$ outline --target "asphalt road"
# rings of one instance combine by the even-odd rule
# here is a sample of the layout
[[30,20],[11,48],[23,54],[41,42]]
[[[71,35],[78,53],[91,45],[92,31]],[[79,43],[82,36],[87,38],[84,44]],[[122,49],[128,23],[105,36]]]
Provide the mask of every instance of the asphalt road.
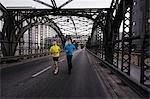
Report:
[[60,60],[59,67],[60,65],[60,71],[58,75],[54,75],[53,76],[51,67],[53,63],[52,59],[50,56],[37,60],[20,65],[12,66],[14,67],[5,68],[1,70],[1,98],[99,98],[106,99],[108,98],[108,94],[104,87],[102,83],[98,78],[95,72],[89,62],[86,51],[84,50],[79,50],[74,53],[73,60],[73,65],[72,74],[68,76],[66,56],[65,55],[61,56],[59,60]]

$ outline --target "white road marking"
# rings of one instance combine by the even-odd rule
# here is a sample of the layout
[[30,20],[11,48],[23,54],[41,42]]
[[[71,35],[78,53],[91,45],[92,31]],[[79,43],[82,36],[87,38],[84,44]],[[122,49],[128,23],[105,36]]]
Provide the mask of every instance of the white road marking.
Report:
[[[51,68],[53,66],[50,66],[46,68],[33,75],[32,74],[32,78],[33,78],[37,76]],[[62,62],[66,59],[62,59],[57,62]]]
[[46,68],[33,75],[32,76],[33,78],[37,76],[51,68],[53,66],[50,66]]
[[62,62],[66,59],[62,59],[57,62]]

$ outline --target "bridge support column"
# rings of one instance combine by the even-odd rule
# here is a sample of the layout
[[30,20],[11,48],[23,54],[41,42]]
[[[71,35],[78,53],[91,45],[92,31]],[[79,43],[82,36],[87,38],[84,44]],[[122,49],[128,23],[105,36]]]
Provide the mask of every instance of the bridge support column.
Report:
[[142,14],[144,14],[143,21],[144,25],[143,23],[143,30],[142,35],[144,36],[141,36],[142,42],[142,46],[141,51],[142,49],[141,58],[141,77],[140,82],[145,85],[150,87],[150,10],[147,9],[150,9],[150,1],[148,0],[146,0],[142,2],[144,2],[143,8],[145,9],[143,9],[144,13]]
[[3,55],[4,56],[14,56],[16,49],[17,43],[15,42],[7,41],[3,41],[5,42],[1,42],[1,47]]
[[107,22],[105,23],[107,23],[105,28],[104,39],[105,55],[105,60],[111,64],[113,64],[113,52],[112,39],[112,31],[111,33],[112,27],[112,23],[111,19],[112,19],[111,13],[109,13],[107,17]]
[[132,36],[132,4],[133,6],[132,0],[130,2],[125,0],[123,0],[123,26],[122,41],[122,47],[121,45],[122,49],[122,62],[121,71],[127,74],[128,75],[130,75],[130,65],[131,63],[130,64],[131,58],[131,48],[132,40],[125,40],[131,38]]
[[17,43],[18,43],[16,39],[17,39],[15,35],[15,27],[11,19],[7,15],[6,16],[4,12],[4,24],[2,29],[2,33],[0,33],[1,44],[1,48],[2,50],[3,56],[13,56],[15,54]]

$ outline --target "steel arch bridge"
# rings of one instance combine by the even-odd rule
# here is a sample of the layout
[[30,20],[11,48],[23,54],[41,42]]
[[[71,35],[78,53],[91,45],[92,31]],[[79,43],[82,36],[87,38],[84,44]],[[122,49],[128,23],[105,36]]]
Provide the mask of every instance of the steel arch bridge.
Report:
[[[3,14],[0,18],[0,20],[4,22],[2,30],[0,34],[1,42],[1,48],[3,56],[15,56],[16,50],[18,46],[19,50],[19,55],[23,54],[24,37],[24,33],[28,30],[28,55],[33,53],[32,49],[33,45],[32,39],[34,33],[35,45],[35,53],[38,53],[39,49],[41,54],[48,50],[50,44],[47,41],[45,45],[44,43],[43,36],[48,37],[48,33],[44,34],[44,29],[45,31],[49,27],[53,28],[56,32],[63,45],[65,41],[65,38],[62,31],[70,31],[77,34],[77,29],[83,31],[87,31],[91,29],[91,35],[88,40],[86,47],[98,57],[101,59],[103,64],[107,65],[115,70],[118,74],[122,75],[126,78],[127,82],[131,82],[134,87],[144,90],[149,90],[150,86],[150,26],[149,28],[150,22],[149,23],[150,13],[149,9],[150,7],[149,0],[143,1],[145,6],[143,9],[143,23],[142,32],[138,34],[133,33],[134,23],[133,19],[137,15],[134,15],[133,10],[135,4],[134,0],[112,0],[110,8],[103,8],[97,9],[99,8],[75,9],[61,9],[63,6],[72,1],[70,0],[63,5],[58,8],[53,0],[53,6],[51,6],[38,0],[34,0],[48,6],[53,9],[25,9],[5,8],[1,3],[0,7]],[[140,66],[141,71],[140,80],[140,84],[135,84],[129,79],[127,80],[130,76],[131,68],[132,63],[133,64]],[[81,28],[82,26],[86,27],[90,24],[93,27],[87,28]],[[71,25],[73,26],[67,29],[63,28],[63,26],[68,26]],[[76,27],[76,24],[81,24],[81,27]],[[78,23],[75,23],[74,19],[78,20]],[[122,32],[119,32],[120,28],[122,28]],[[83,22],[89,23],[84,25]],[[40,33],[36,32],[40,29]],[[141,46],[137,49],[136,48],[137,46]],[[56,20],[61,18],[63,20]],[[32,31],[34,27],[35,32]],[[137,58],[134,60],[135,56]],[[40,48],[38,47],[40,44]],[[59,23],[64,22],[61,24]],[[74,31],[71,30],[74,29]]]

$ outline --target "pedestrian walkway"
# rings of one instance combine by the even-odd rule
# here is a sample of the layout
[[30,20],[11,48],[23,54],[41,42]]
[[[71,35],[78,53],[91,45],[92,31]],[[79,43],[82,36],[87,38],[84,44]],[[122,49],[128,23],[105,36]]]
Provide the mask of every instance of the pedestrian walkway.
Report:
[[[131,74],[130,78],[134,80],[132,81],[139,82],[140,82],[140,76],[141,74],[140,69],[141,71],[140,66],[138,66],[131,64],[130,67],[131,71],[130,72],[130,76]],[[119,68],[121,71],[121,61],[119,61]]]
[[127,99],[136,98],[140,98],[140,96],[136,93],[128,86],[115,74],[106,66],[104,65],[102,65],[101,61],[92,54],[87,53],[87,55],[91,64],[91,65],[96,73],[98,76],[99,74],[99,80],[100,78],[101,82],[105,82],[104,83],[107,88],[107,89],[111,96],[111,98],[116,99],[120,98],[119,99],[125,98]]

